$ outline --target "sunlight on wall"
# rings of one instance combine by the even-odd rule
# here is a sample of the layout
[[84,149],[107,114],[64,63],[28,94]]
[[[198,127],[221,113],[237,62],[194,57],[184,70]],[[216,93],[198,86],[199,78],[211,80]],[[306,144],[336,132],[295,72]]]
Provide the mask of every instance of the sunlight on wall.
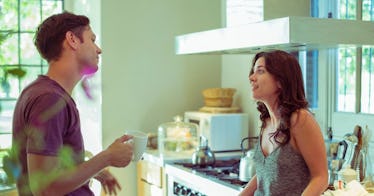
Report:
[[[73,93],[73,96],[77,104],[80,113],[81,123],[81,128],[84,140],[85,149],[95,154],[96,154],[102,150],[102,139],[101,110],[101,72],[100,67],[98,72],[93,76],[88,79],[88,83],[90,87],[91,94],[93,95],[93,100],[88,99],[80,83],[76,87]],[[101,19],[100,7],[101,5],[100,0],[65,0],[65,9],[72,12],[76,14],[80,14],[85,15],[90,18],[90,25],[93,31],[96,35],[96,43],[100,48],[101,26]],[[93,180],[90,188],[94,191],[95,195],[100,195],[101,187],[99,181]],[[99,63],[99,67],[101,66],[101,60]]]

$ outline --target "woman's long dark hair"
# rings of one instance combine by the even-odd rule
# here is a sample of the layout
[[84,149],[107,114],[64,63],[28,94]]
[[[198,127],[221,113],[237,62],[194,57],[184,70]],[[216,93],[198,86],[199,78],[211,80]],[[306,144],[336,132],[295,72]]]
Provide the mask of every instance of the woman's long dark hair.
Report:
[[[308,101],[306,100],[303,82],[301,69],[297,59],[292,54],[279,50],[261,52],[256,54],[253,60],[250,75],[254,74],[254,66],[256,61],[261,57],[263,57],[265,61],[265,65],[266,69],[274,78],[280,84],[281,88],[277,101],[278,105],[278,112],[281,117],[279,126],[272,136],[278,144],[283,145],[289,142],[290,138],[290,120],[292,113],[302,108],[308,109]],[[269,112],[264,103],[257,101],[257,108],[260,113],[260,119],[262,123],[261,128],[261,132],[266,126],[266,119],[270,118]]]

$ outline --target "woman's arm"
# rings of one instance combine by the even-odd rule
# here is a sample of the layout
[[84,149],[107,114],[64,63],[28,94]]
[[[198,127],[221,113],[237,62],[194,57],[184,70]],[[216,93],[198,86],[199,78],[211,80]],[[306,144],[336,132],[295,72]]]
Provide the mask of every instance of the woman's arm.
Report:
[[240,196],[253,196],[255,191],[257,188],[257,177],[255,174],[250,181],[249,181],[245,187],[241,192],[239,195]]
[[320,128],[318,124],[314,118],[311,113],[306,110],[301,110],[291,116],[291,134],[292,142],[295,148],[300,152],[304,159],[307,165],[311,175],[311,179],[308,185],[304,191],[302,195],[304,196],[315,195],[320,195],[327,189],[328,183],[328,177],[327,158],[325,146],[323,136]]

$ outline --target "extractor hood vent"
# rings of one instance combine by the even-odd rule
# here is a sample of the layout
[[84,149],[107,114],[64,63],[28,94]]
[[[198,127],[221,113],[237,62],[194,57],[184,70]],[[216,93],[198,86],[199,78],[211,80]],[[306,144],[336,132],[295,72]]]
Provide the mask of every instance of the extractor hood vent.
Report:
[[293,51],[332,48],[370,45],[374,46],[374,22],[364,21],[323,18],[301,17],[292,17],[290,16],[242,25],[240,26],[224,28],[194,33],[182,35],[176,37],[176,54],[233,54],[248,53],[246,54],[256,53],[261,50],[274,49],[280,49],[288,51]]

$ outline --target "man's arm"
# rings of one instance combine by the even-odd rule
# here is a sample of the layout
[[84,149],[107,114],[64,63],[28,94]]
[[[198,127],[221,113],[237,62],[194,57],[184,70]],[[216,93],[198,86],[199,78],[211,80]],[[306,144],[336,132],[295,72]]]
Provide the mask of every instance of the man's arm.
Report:
[[130,136],[123,136],[115,140],[106,150],[101,152],[87,161],[75,167],[62,169],[61,167],[60,158],[53,156],[47,156],[28,153],[27,157],[28,163],[30,189],[34,195],[63,195],[73,191],[85,183],[103,169],[108,166],[121,167],[125,167],[130,163],[132,156],[132,144],[124,142],[131,138]]
[[122,189],[118,181],[112,174],[109,170],[110,169],[104,169],[94,177],[97,180],[101,183],[103,189],[105,194],[106,194],[113,195],[111,194],[117,195],[117,191],[118,191]]

